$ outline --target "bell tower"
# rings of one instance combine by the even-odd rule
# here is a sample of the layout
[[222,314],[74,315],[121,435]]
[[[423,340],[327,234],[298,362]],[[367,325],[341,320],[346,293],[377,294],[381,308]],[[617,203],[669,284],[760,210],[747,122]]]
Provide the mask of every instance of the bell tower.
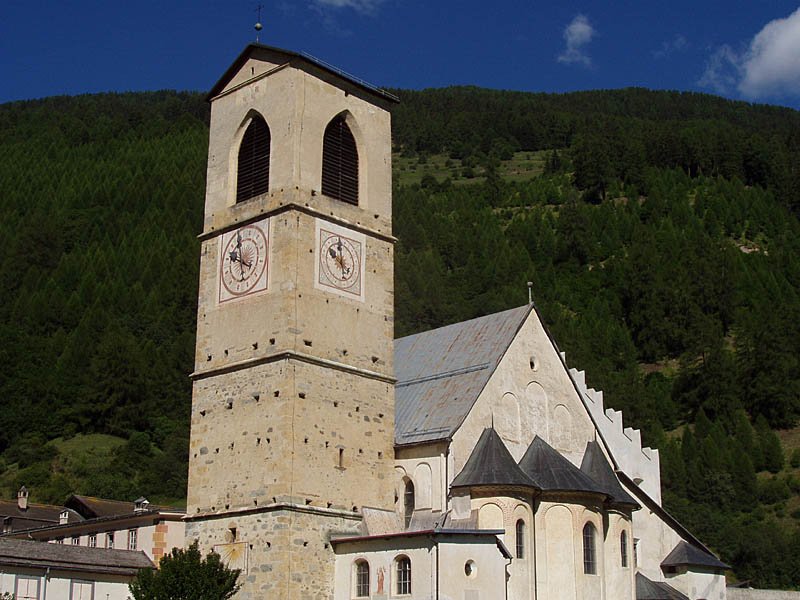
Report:
[[243,569],[241,598],[328,598],[333,592],[333,555],[329,542],[331,532],[357,531],[362,506],[393,509],[394,384],[393,373],[393,242],[391,223],[391,139],[389,109],[396,98],[307,56],[253,43],[239,56],[209,94],[211,117],[204,224],[202,233],[196,350],[193,386],[186,541],[199,540],[202,552],[216,549],[231,566]]

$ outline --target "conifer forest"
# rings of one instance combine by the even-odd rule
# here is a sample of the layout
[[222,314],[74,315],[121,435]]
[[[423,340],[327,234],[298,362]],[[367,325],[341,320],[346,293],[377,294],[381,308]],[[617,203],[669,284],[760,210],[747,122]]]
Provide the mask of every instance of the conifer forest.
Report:
[[[623,411],[627,425],[642,429],[643,443],[660,449],[665,507],[733,567],[733,576],[757,587],[800,588],[800,276],[800,111],[697,94],[633,89],[556,94],[532,94],[463,87],[419,91],[393,90],[402,100],[393,112],[396,333],[397,337],[524,304],[532,281],[533,298],[570,366],[585,370],[588,385],[604,391],[606,405]],[[201,94],[165,91],[51,98],[0,105],[0,492],[10,499],[24,483],[33,502],[62,503],[71,492],[131,501],[142,494],[155,503],[185,503],[192,372],[209,110]]]

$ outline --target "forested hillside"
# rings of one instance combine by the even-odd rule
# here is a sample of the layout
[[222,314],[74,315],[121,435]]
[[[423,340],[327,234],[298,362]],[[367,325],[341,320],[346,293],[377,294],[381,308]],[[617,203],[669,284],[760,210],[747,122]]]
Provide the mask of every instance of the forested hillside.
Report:
[[[397,335],[402,335],[526,303],[526,281],[532,281],[534,297],[570,365],[586,370],[589,385],[605,391],[606,404],[625,411],[626,423],[643,429],[644,442],[661,448],[666,506],[733,565],[738,576],[763,586],[800,586],[800,438],[793,429],[800,419],[800,112],[732,102],[709,96],[632,89],[555,95],[452,88],[418,92],[396,91],[403,101],[394,114]],[[207,141],[207,108],[198,94],[161,93],[51,98],[0,106],[0,357],[0,468],[0,486],[7,498],[24,482],[35,501],[60,502],[70,492],[131,499],[143,493],[152,500],[180,502],[184,495],[199,246]]]

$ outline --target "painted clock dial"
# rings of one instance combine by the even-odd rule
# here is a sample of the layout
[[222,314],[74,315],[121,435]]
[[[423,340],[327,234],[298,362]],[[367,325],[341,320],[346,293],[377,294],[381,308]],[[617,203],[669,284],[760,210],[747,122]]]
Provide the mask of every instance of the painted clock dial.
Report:
[[249,224],[233,231],[227,232],[220,237],[219,280],[219,301],[224,302],[267,290],[268,270],[269,235],[268,218],[256,223]]
[[318,238],[316,271],[317,277],[316,286],[327,291],[333,291],[351,297],[363,300],[364,253],[365,239],[362,234],[328,223],[317,223],[317,240]]

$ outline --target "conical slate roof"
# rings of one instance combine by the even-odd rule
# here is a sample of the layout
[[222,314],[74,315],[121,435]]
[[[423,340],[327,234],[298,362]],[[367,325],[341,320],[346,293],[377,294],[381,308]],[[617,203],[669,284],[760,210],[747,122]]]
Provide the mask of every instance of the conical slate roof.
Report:
[[689,600],[687,596],[679,592],[664,582],[655,582],[649,579],[640,573],[636,573],[636,600]]
[[452,487],[463,487],[497,485],[520,486],[538,488],[534,480],[524,473],[516,463],[508,450],[495,430],[491,427],[484,430],[464,467],[452,483]]
[[601,486],[584,473],[543,440],[537,436],[532,442],[519,464],[522,471],[537,482],[543,491],[574,491],[594,493],[608,495]]
[[730,569],[730,566],[720,561],[717,557],[698,548],[682,540],[676,546],[665,559],[661,563],[661,567],[676,566],[698,566],[709,567],[717,569]]
[[606,493],[614,504],[634,507],[638,508],[639,504],[629,495],[621,485],[619,481],[605,457],[599,445],[596,441],[589,441],[587,446],[580,469],[597,483]]

